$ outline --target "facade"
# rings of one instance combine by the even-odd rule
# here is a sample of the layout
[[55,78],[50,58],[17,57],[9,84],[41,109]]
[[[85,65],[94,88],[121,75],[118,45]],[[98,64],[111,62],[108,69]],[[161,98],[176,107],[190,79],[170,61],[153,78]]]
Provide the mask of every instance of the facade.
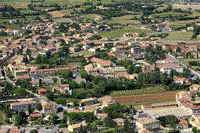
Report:
[[72,133],[77,132],[78,132],[78,130],[81,126],[82,125],[84,127],[88,125],[84,122],[80,123],[71,125],[68,125],[68,132],[74,132]]
[[65,67],[63,68],[54,68],[46,69],[32,70],[30,72],[31,77],[40,78],[47,76],[54,76],[54,73],[57,71],[72,70],[72,71],[76,69],[76,67]]
[[160,128],[160,124],[159,121],[152,118],[147,118],[143,119],[136,121],[136,124],[137,128],[141,129],[145,129],[150,130]]
[[97,98],[86,98],[88,99],[84,99],[79,102],[79,105],[82,106],[90,106],[98,103]]
[[178,72],[183,72],[183,67],[182,67],[177,63],[167,63],[165,64],[158,64],[157,67],[161,69],[159,70],[163,73],[167,72],[165,73],[170,74],[171,70],[176,70]]
[[29,101],[27,102],[22,102],[12,103],[10,104],[10,108],[14,110],[24,110],[22,109],[27,110],[30,104],[31,107],[35,107],[37,102],[35,101]]
[[200,85],[196,84],[194,84],[189,87],[190,91],[198,91],[199,93],[200,89]]

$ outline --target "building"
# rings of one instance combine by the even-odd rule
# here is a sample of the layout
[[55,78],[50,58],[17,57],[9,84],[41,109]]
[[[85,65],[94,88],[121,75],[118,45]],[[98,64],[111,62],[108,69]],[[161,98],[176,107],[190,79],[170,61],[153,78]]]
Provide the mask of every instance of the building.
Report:
[[43,114],[41,113],[33,113],[35,114],[30,114],[29,119],[31,120],[29,121],[34,121],[40,119],[41,118],[42,119],[43,118]]
[[124,126],[124,124],[125,120],[122,118],[115,118],[117,119],[113,119],[114,123],[119,126]]
[[57,71],[72,70],[73,71],[77,68],[73,66],[71,67],[57,68],[43,69],[35,70],[31,70],[30,73],[31,77],[38,78],[42,78],[46,76],[54,76],[54,73]]
[[35,107],[37,102],[35,101],[25,101],[27,102],[22,102],[12,103],[10,104],[10,108],[14,110],[24,110],[22,109],[27,110],[29,106],[34,107]]
[[103,97],[98,98],[99,103],[101,104],[102,108],[106,106],[108,106],[113,104],[117,104],[119,103],[114,100],[113,99],[111,96],[105,96]]
[[25,133],[25,131],[23,131],[20,129],[8,129],[8,132],[6,133]]
[[165,73],[170,74],[171,70],[176,70],[178,72],[183,72],[183,67],[181,66],[177,63],[167,63],[165,64],[157,64],[157,67],[161,69],[159,70],[163,73],[167,72]]
[[82,126],[83,127],[87,126],[87,123],[83,122],[80,123],[71,125],[68,125],[68,132],[78,132],[78,129]]
[[[188,84],[189,83],[188,79],[187,79],[183,77],[174,77],[174,82],[177,84],[182,84],[182,85],[187,83]],[[191,84],[191,83],[190,82],[190,84]]]
[[194,84],[189,87],[190,91],[198,91],[199,93],[200,89],[200,85],[196,84]]
[[91,63],[92,61],[97,67],[98,68],[99,68],[104,67],[102,68],[110,67],[112,63],[111,61],[107,60],[99,59],[94,57],[91,59]]
[[159,121],[152,118],[147,118],[143,119],[136,121],[136,127],[140,129],[145,129],[149,130],[156,129],[160,128],[160,124]]
[[47,94],[47,90],[43,88],[42,88],[38,90],[38,94],[42,96],[45,96]]
[[90,106],[98,103],[97,98],[93,97],[95,98],[92,98],[82,99],[79,103],[80,106]]

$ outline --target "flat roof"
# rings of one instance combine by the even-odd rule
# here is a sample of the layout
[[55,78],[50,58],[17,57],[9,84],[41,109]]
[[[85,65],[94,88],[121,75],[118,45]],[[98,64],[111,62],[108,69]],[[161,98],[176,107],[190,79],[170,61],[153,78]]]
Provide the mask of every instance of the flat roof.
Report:
[[177,117],[190,116],[191,116],[191,113],[190,113],[186,110],[180,107],[172,107],[168,108],[154,109],[148,110],[144,110],[145,113],[147,113],[152,117],[153,117],[157,118],[161,116],[174,115]]

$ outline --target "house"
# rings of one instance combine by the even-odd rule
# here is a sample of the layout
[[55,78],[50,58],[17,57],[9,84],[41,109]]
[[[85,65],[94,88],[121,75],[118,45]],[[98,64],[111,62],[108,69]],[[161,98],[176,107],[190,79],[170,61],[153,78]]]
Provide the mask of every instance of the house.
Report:
[[10,105],[10,108],[14,110],[27,110],[29,106],[34,107],[35,107],[37,102],[35,101],[26,101],[24,102],[11,103]]
[[96,106],[86,106],[83,108],[84,112],[94,112],[95,115],[97,112],[97,110],[101,109],[99,108],[101,107]]
[[72,71],[76,69],[76,67],[72,66],[73,67],[69,67],[57,68],[43,69],[35,70],[31,70],[30,73],[31,77],[38,78],[44,78],[46,76],[53,76],[56,71],[73,70]]
[[63,93],[70,92],[69,85],[70,84],[62,84],[61,86],[57,86],[53,88],[53,90],[55,93],[60,92],[58,93]]
[[104,121],[102,120],[108,116],[108,114],[106,113],[96,113],[95,117],[96,116],[100,121]]
[[74,53],[75,52],[79,52],[79,48],[77,47],[70,47],[70,49],[69,47],[70,51]]
[[82,126],[83,127],[87,126],[87,123],[83,122],[80,123],[71,125],[68,125],[68,132],[78,132],[78,129]]
[[20,30],[12,30],[7,33],[10,35],[18,35],[22,33]]
[[95,98],[91,98],[83,99],[79,102],[79,106],[90,106],[98,103],[97,98],[93,97]]
[[116,125],[120,126],[124,126],[124,124],[125,120],[122,118],[117,118],[112,120],[116,123]]
[[194,84],[189,87],[190,91],[198,91],[199,93],[200,89],[200,85],[196,84]]
[[187,30],[190,31],[194,30],[194,27],[187,27]]
[[183,67],[178,64],[179,63],[167,63],[165,64],[158,64],[157,67],[161,69],[159,70],[163,73],[167,72],[165,73],[170,74],[171,70],[176,70],[178,72],[183,72]]
[[99,52],[100,50],[100,48],[98,47],[94,47],[87,50],[94,53],[96,52]]
[[187,121],[183,119],[180,119],[179,117],[179,123],[176,125],[178,129],[188,129],[189,127],[189,125]]
[[41,96],[45,96],[47,94],[47,90],[43,88],[42,88],[38,90],[38,94]]
[[103,67],[103,68],[111,66],[112,62],[108,60],[99,59],[94,57],[91,59],[91,62],[95,63],[99,69],[100,68]]
[[25,131],[23,131],[20,129],[8,129],[8,132],[6,133],[25,133]]
[[174,82],[178,84],[182,84],[182,85],[187,83],[189,81],[185,78],[183,77],[179,78],[181,77],[174,77]]
[[41,113],[33,113],[35,114],[30,114],[29,119],[31,120],[29,121],[34,121],[40,119],[41,118],[42,119],[43,118],[43,114]]
[[136,127],[140,129],[145,129],[149,130],[156,129],[160,128],[160,125],[159,120],[156,120],[152,118],[143,118],[145,119],[141,119],[137,121],[136,122]]
[[114,100],[113,99],[111,96],[106,96],[98,98],[98,100],[100,103],[102,107],[102,108],[106,106],[108,106],[113,104],[117,104],[119,103]]

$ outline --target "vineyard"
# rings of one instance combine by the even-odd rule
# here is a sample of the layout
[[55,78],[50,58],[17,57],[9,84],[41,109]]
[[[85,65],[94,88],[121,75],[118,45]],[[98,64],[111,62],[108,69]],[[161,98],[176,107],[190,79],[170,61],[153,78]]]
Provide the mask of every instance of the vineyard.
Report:
[[131,104],[135,105],[148,104],[154,103],[167,102],[175,101],[176,92],[166,92],[166,93],[150,94],[137,95],[125,96],[118,96],[112,98],[121,104]]

